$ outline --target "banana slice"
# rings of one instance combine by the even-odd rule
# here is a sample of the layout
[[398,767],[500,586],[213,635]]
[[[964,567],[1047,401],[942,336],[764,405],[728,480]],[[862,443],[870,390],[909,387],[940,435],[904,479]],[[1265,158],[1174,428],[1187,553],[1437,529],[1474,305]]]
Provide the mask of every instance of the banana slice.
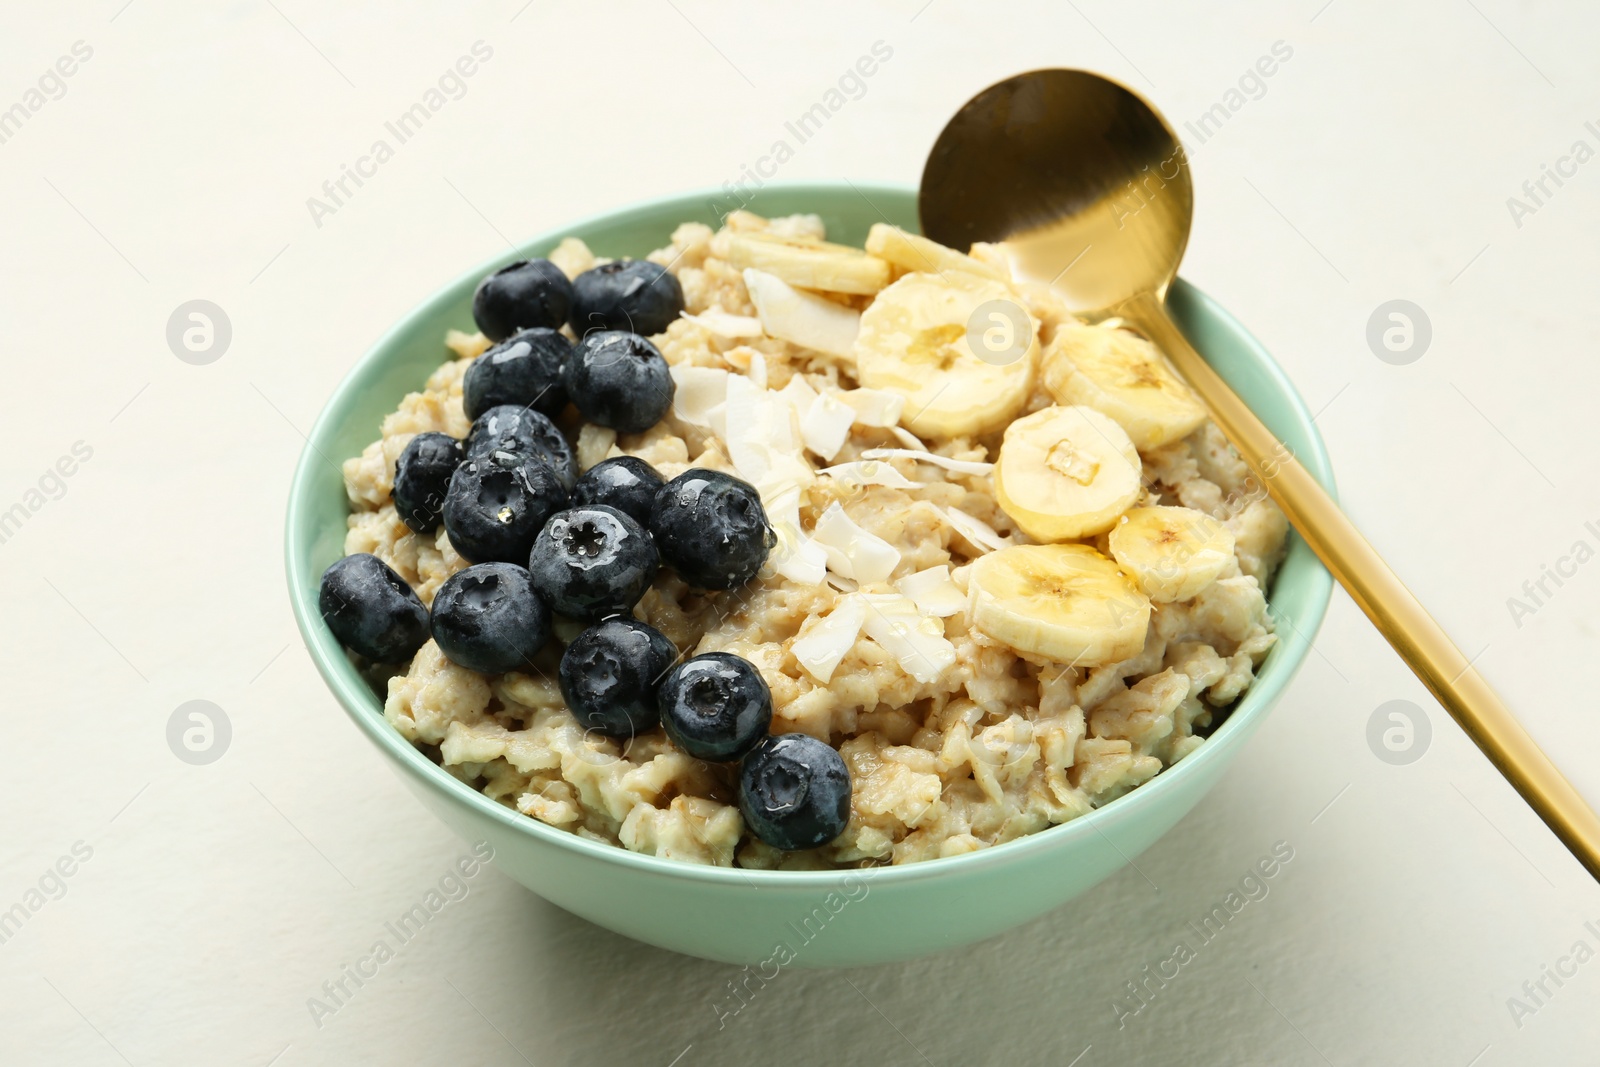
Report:
[[1165,603],[1190,599],[1216,580],[1233,557],[1234,536],[1221,522],[1202,512],[1181,506],[1149,506],[1130,509],[1109,533],[1108,542],[1112,556],[1135,580],[1143,592],[1154,602]]
[[[858,377],[862,387],[893,391],[907,398],[900,422],[919,437],[945,438],[976,434],[1001,427],[1020,411],[1030,394],[1038,351],[1037,324],[1004,283],[963,271],[951,271],[943,275],[919,272],[907,274],[881,292],[863,313],[855,347]],[[1004,329],[990,341],[996,315],[1004,321]],[[982,357],[972,348],[974,332],[981,338]]]
[[979,631],[1021,652],[1052,661],[1085,667],[1094,667],[1129,659],[1143,649],[1150,615],[1150,602],[1118,568],[1114,562],[1084,544],[1014,546],[982,556],[971,565],[969,580],[969,612]]
[[850,294],[874,294],[889,283],[889,264],[856,248],[798,237],[784,237],[762,231],[728,235],[728,261],[738,268],[751,268],[764,271],[798,288]]
[[878,223],[871,227],[865,246],[867,252],[908,271],[941,273],[948,270],[961,270],[1002,281],[1006,278],[993,267],[924,237],[885,223]]
[[997,499],[1002,509],[1033,541],[1054,542],[1090,536],[1111,529],[1119,517],[1136,503],[1141,491],[1142,462],[1128,434],[1112,419],[1087,406],[1046,408],[1013,422],[1006,430],[994,474]]
[[1150,450],[1188,435],[1206,419],[1206,411],[1153,344],[1126,330],[1072,323],[1060,326],[1043,356],[1042,373],[1045,386],[1058,403],[1090,406],[1120,423],[1139,450]]

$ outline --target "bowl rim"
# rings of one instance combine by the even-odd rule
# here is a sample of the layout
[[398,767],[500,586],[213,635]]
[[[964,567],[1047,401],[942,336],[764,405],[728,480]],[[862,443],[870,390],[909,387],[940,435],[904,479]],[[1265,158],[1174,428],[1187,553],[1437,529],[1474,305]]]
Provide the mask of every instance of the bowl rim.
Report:
[[[723,188],[701,188],[651,199],[583,217],[537,235],[454,276],[389,328],[355,361],[330,394],[307,436],[291,481],[285,519],[285,570],[292,610],[303,642],[325,684],[360,731],[410,776],[538,844],[571,851],[578,858],[618,864],[645,876],[666,876],[738,889],[781,888],[812,890],[834,886],[844,877],[870,878],[874,887],[1006,866],[1103,830],[1145,806],[1152,806],[1215,761],[1227,758],[1224,742],[1266,714],[1304,662],[1327,613],[1334,581],[1317,557],[1307,552],[1308,616],[1315,625],[1294,628],[1297,641],[1280,640],[1266,684],[1258,676],[1225,722],[1194,752],[1122,796],[1075,819],[974,852],[895,866],[789,871],[703,865],[649,855],[556,829],[487,797],[431,761],[383,717],[383,703],[359,675],[320,619],[311,589],[309,561],[299,549],[313,488],[314,463],[323,462],[320,446],[335,432],[342,401],[402,337],[468,292],[489,272],[589,228],[655,217],[674,207],[694,212],[725,197]],[[1173,289],[1238,334],[1258,369],[1283,393],[1291,416],[1304,428],[1311,446],[1297,457],[1333,493],[1332,467],[1321,436],[1304,401],[1281,366],[1248,330],[1211,297],[1179,278]],[[758,193],[810,194],[855,192],[876,209],[867,193],[915,196],[915,189],[905,184],[840,180],[766,182]]]

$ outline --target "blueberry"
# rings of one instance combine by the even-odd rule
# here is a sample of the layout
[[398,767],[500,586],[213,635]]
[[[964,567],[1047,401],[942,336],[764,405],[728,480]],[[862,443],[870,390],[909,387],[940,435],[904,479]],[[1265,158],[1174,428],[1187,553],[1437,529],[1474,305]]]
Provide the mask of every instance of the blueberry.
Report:
[[428,638],[428,614],[419,597],[397,573],[375,555],[362,553],[344,557],[330,566],[322,575],[318,605],[325,623],[343,646],[376,663],[395,663],[409,658]]
[[574,505],[604,504],[626,513],[643,525],[648,524],[655,496],[663,483],[662,477],[650,464],[634,456],[621,456],[601,461],[579,477],[573,489],[572,498]]
[[596,267],[577,276],[572,285],[571,326],[579,337],[598,330],[624,330],[647,336],[662,333],[686,307],[680,282],[663,267],[648,261],[623,259]]
[[451,543],[461,556],[472,562],[514,562],[521,565],[549,517],[567,506],[567,493],[557,476],[546,463],[521,453],[495,451],[482,458],[465,460],[452,477],[443,510],[443,521]]
[[476,419],[494,406],[507,405],[530,408],[552,418],[558,416],[566,406],[567,398],[561,382],[561,370],[571,351],[571,343],[561,334],[544,326],[524,330],[486,351],[470,364],[463,379],[463,402],[467,418]]
[[432,635],[441,652],[458,665],[487,675],[532,667],[532,660],[551,636],[551,612],[537,595],[525,568],[509,563],[495,562],[471,566],[451,576],[440,587],[433,600],[430,621]]
[[620,331],[600,331],[581,338],[564,368],[563,382],[570,400],[588,420],[624,433],[639,433],[655,425],[668,411],[676,388],[664,357],[651,342],[638,334]]
[[513,263],[485,277],[475,291],[472,304],[473,316],[480,330],[492,341],[502,341],[521,329],[540,327],[558,329],[568,318],[573,298],[573,286],[563,272],[547,259],[536,259]]
[[397,459],[392,494],[397,513],[410,529],[419,533],[429,533],[437,528],[451,477],[463,458],[463,450],[460,441],[444,433],[426,432],[414,436]]
[[567,648],[561,660],[558,679],[565,702],[581,726],[613,737],[630,738],[653,728],[659,721],[656,691],[659,682],[678,655],[672,642],[655,629],[630,617],[611,618],[583,631]]
[[841,755],[827,743],[805,734],[792,733],[765,737],[744,758],[740,771],[739,807],[748,827],[758,839],[779,850],[796,851],[818,847],[835,839],[847,826],[851,804],[851,784],[848,769]]
[[758,573],[776,539],[756,490],[747,483],[724,473],[693,467],[668,482],[657,492],[649,526],[663,557],[690,584],[704,589],[725,590],[743,584]]
[[767,735],[772,717],[772,702],[769,688],[749,660],[724,652],[709,652],[690,658],[673,669],[659,687],[658,702],[662,724],[669,737],[682,751],[695,758],[712,761],[732,761],[741,757]]
[[600,505],[568,509],[551,517],[533,545],[528,566],[535,587],[557,613],[582,621],[597,621],[608,616],[629,613],[651,583],[659,568],[659,556],[652,538],[642,525],[618,509]]
[[497,451],[514,452],[543,461],[552,469],[565,489],[571,490],[577,476],[576,458],[571,445],[549,417],[523,406],[506,404],[489,408],[475,419],[465,443],[466,460],[477,460]]

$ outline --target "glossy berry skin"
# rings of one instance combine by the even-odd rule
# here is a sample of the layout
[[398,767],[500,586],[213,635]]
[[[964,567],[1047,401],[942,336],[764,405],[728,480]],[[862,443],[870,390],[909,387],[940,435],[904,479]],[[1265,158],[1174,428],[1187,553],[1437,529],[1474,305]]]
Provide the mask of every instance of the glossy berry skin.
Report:
[[621,330],[649,336],[661,333],[685,308],[683,292],[678,279],[661,266],[648,261],[623,259],[599,266],[580,274],[574,280],[570,319],[575,334],[581,338],[596,330]]
[[557,329],[567,320],[571,310],[573,295],[572,284],[561,270],[548,260],[537,259],[513,263],[485,277],[474,292],[473,314],[478,327],[491,341],[500,342],[522,329],[538,327]]
[[414,436],[397,459],[392,494],[397,513],[408,528],[420,534],[435,531],[441,519],[443,505],[451,477],[463,458],[464,452],[460,441],[444,433],[426,432]]
[[664,559],[689,584],[707,590],[727,590],[745,583],[758,573],[776,539],[756,490],[747,483],[724,473],[693,467],[668,482],[657,492],[649,525]]
[[521,331],[486,351],[470,364],[463,378],[463,404],[467,418],[476,419],[490,409],[502,405],[530,408],[551,418],[558,416],[566,406],[567,398],[561,379],[562,369],[571,352],[571,343],[561,334],[544,326]]
[[380,663],[396,663],[409,659],[428,638],[428,614],[419,597],[395,571],[373,554],[363,553],[342,557],[322,574],[318,606],[326,624],[342,645],[368,660]]
[[510,563],[486,563],[469,567],[446,579],[435,595],[430,612],[430,629],[437,646],[452,662],[485,675],[532,669],[534,656],[543,648],[551,633],[551,612],[537,595],[524,568]]
[[659,721],[656,687],[677,656],[677,650],[663,634],[648,625],[628,617],[613,617],[585,630],[565,649],[557,677],[567,706],[582,727],[613,737],[628,739],[655,727]]
[[827,844],[844,831],[850,817],[851,785],[848,769],[841,755],[827,743],[805,734],[793,733],[764,737],[743,759],[740,771],[739,808],[749,829],[763,842],[782,851],[799,851]]
[[568,509],[551,517],[533,545],[528,566],[535,587],[557,613],[583,621],[598,621],[612,615],[630,613],[659,570],[659,556],[652,538],[643,526],[621,511],[601,505]]
[[601,461],[580,476],[573,488],[572,499],[575,506],[598,504],[610,506],[629,515],[642,525],[648,525],[656,494],[665,482],[660,474],[646,461],[632,456],[620,456]]
[[581,338],[563,370],[563,382],[570,400],[589,421],[625,433],[639,433],[655,425],[668,411],[676,388],[664,357],[650,341],[638,334],[620,331],[600,331]]
[[571,445],[549,417],[522,405],[497,405],[480,414],[474,421],[465,442],[465,455],[468,460],[479,459],[496,451],[514,452],[543,461],[552,469],[565,489],[570,490],[577,477],[576,457]]
[[711,761],[736,761],[768,734],[772,716],[771,694],[767,685],[750,661],[725,652],[712,652],[694,656],[675,667],[660,684],[658,702],[663,728],[674,743],[691,757]]
[[524,564],[532,545],[550,516],[567,507],[568,493],[550,467],[540,460],[517,452],[495,451],[482,458],[466,460],[453,474],[443,510],[443,521],[452,546],[464,558],[474,563],[497,562]]

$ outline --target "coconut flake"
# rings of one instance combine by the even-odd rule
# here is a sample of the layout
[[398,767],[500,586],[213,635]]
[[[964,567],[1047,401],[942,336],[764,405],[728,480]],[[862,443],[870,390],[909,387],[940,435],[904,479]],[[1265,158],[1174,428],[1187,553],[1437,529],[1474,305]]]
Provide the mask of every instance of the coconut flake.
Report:
[[960,473],[981,476],[991,474],[994,468],[993,463],[958,460],[932,453],[908,449],[875,448],[866,450],[861,453],[863,459],[881,459],[906,458],[928,463]]
[[847,441],[854,416],[854,411],[827,393],[820,394],[797,372],[776,395],[786,401],[795,413],[802,443],[811,451],[826,460],[834,457]]
[[726,403],[720,403],[707,410],[705,414],[707,423],[713,434],[724,442],[727,440],[726,423],[727,407]]
[[803,418],[818,394],[800,373],[791,374],[789,382],[775,394],[786,401],[794,410],[797,418]]
[[859,312],[822,297],[796,289],[776,276],[748,267],[743,273],[744,280],[765,332],[769,335],[823,353],[847,359],[851,358],[860,322]]
[[897,425],[889,427],[891,433],[908,448],[923,453],[929,452],[927,446],[918,438],[908,430]]
[[729,458],[742,478],[751,484],[761,480],[768,472],[766,441],[773,428],[761,426],[758,416],[764,412],[764,390],[759,389],[743,375],[730,375],[727,384],[727,396],[723,418],[724,430],[720,435],[726,444]]
[[970,591],[970,575],[972,563],[950,567],[950,579],[962,593],[965,597]]
[[[784,577],[799,584],[814,586],[821,585],[827,577],[827,555],[824,549],[810,538],[800,535],[781,551],[774,549],[774,570]],[[780,535],[780,547],[783,540]]]
[[773,568],[780,575],[798,583],[815,586],[821,584],[826,576],[827,557],[825,551],[803,532],[799,514],[801,487],[790,478],[770,477],[755,485],[778,541],[770,556]]
[[754,485],[778,484],[786,480],[801,486],[809,485],[814,479],[813,469],[801,453],[791,408],[787,402],[741,375],[730,375],[728,379],[726,408],[721,418],[722,429],[719,434],[726,444],[729,458],[742,478]]
[[672,405],[674,416],[687,424],[711,429],[710,411],[726,399],[729,372],[723,369],[680,365],[669,368],[675,387]]
[[768,389],[768,370],[765,355],[759,351],[755,351],[751,357],[749,366],[746,372],[751,381],[761,389]]
[[799,516],[800,487],[791,480],[780,478],[770,478],[755,485],[777,541],[769,555],[769,562],[774,572],[796,583],[812,586],[822,585],[826,577],[827,554],[804,533]]
[[812,537],[827,553],[829,569],[842,576],[864,584],[886,581],[900,561],[900,553],[889,543],[860,527],[847,515],[836,501],[826,509],[816,522]]
[[859,594],[867,609],[862,627],[869,637],[891,654],[907,674],[924,684],[936,682],[958,657],[954,646],[944,635],[942,625],[935,619],[921,613],[907,596],[896,594]]
[[800,486],[792,480],[779,477],[769,477],[755,484],[771,527],[781,536],[787,534],[793,540],[800,540],[804,535],[799,516]]
[[941,618],[959,614],[964,608],[966,597],[962,590],[951,580],[948,565],[941,564],[915,573],[897,581],[894,586],[900,593],[912,600],[921,612]]
[[922,484],[911,481],[886,462],[869,460],[843,463],[824,468],[816,472],[848,484],[861,485],[880,485],[900,489],[916,489]]
[[834,393],[838,400],[850,406],[855,413],[855,422],[865,426],[884,428],[897,426],[907,398],[901,394],[889,391],[870,388],[860,388],[852,390],[841,390]]
[[822,684],[828,683],[839,664],[856,642],[866,615],[866,605],[859,595],[847,595],[840,598],[828,616],[813,618],[800,637],[792,643],[791,650],[802,667]]
[[716,336],[734,340],[756,338],[762,336],[763,330],[761,322],[757,317],[734,315],[716,306],[711,306],[696,316],[686,311],[680,312],[681,317],[705,329]]
[[855,417],[855,411],[829,394],[818,394],[813,400],[802,416],[800,422],[800,433],[806,448],[825,460],[830,460],[836,456],[847,440]]
[[998,550],[1011,547],[1012,542],[1003,537],[988,524],[965,512],[953,507],[944,507],[943,512],[950,525],[970,543],[981,551]]

